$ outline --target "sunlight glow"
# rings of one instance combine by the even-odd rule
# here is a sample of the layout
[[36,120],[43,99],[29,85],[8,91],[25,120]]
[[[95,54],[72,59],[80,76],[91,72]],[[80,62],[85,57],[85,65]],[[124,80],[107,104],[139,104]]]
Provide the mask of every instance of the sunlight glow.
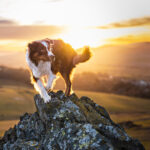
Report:
[[[105,30],[101,29],[97,29],[84,27],[70,27],[66,33],[60,35],[58,36],[66,42],[72,45],[73,48],[77,49],[87,45],[91,47],[96,47],[101,46],[107,44],[114,44],[114,42],[108,39],[116,39],[116,38],[125,36],[125,37],[130,35],[134,35],[138,33],[140,34],[145,33],[149,33],[147,28],[142,27],[128,28],[111,29]],[[115,44],[121,44],[123,42],[119,40],[118,39],[118,43],[117,43],[117,39]]]
[[101,37],[97,38],[96,33],[94,30],[83,28],[73,28],[73,27],[65,34],[59,36],[66,42],[71,44],[73,48],[78,49],[76,48],[80,48],[84,46],[89,46],[94,47],[104,44],[103,39],[103,37]]
[[8,51],[25,51],[27,43],[28,43],[28,41],[24,41],[12,40],[0,40],[0,50],[3,51],[7,50]]
[[[125,20],[129,20],[135,18],[149,16],[150,12],[149,6],[150,2],[149,0],[138,1],[136,0],[128,0],[124,1],[116,0],[57,0],[30,0],[29,2],[25,0],[0,0],[0,10],[1,14],[0,18],[1,20],[0,28],[4,25],[5,20],[9,22],[8,24],[8,28],[11,32],[5,35],[1,35],[0,48],[3,49],[13,49],[21,50],[21,46],[23,48],[28,41],[35,39],[49,38],[62,39],[66,42],[70,44],[75,48],[79,48],[88,45],[91,47],[95,47],[100,46],[106,44],[111,44],[112,40],[111,39],[125,36],[126,37],[132,35],[148,32],[149,34],[149,28],[143,27],[131,27],[121,28],[103,29],[99,26],[104,26],[112,23],[121,22]],[[43,25],[44,33],[38,29],[38,32],[41,34],[36,35],[34,29],[34,35],[32,30],[25,30],[25,25],[30,26],[38,26]],[[16,29],[23,26],[22,30],[28,31],[24,39],[20,39],[25,35],[20,36],[16,36],[18,31],[19,30],[15,30],[15,33],[11,26],[16,26]],[[44,28],[44,25],[49,26],[55,26],[68,27],[68,31],[63,33],[56,29],[48,28]],[[18,39],[18,41],[10,41],[8,40]],[[12,25],[11,22],[17,23]],[[6,36],[10,34],[12,36]],[[118,42],[122,43],[118,39]],[[31,34],[34,36],[29,36]]]

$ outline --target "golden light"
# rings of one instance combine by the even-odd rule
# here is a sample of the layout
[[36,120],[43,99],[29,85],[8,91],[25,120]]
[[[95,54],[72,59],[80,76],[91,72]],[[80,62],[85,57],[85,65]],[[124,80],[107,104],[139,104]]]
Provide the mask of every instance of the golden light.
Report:
[[64,40],[66,42],[72,45],[72,47],[76,49],[79,48],[83,47],[84,46],[96,47],[104,44],[103,37],[98,35],[97,36],[97,31],[92,29],[81,27],[73,27],[69,29],[67,33],[60,35],[60,38]]
[[24,41],[12,40],[1,40],[0,43],[0,47],[1,51],[6,51],[4,50],[9,51],[24,51],[26,48],[26,44],[27,46],[28,41]]
[[[47,34],[42,32],[39,36],[35,35],[35,37],[29,38],[24,39],[24,41],[19,41],[21,40],[11,42],[6,39],[8,41],[1,41],[1,49],[24,50],[23,48],[29,40],[35,39],[50,38],[57,38],[55,39],[61,38],[66,42],[72,45],[76,49],[88,45],[91,47],[95,47],[100,46],[104,44],[113,44],[112,40],[108,40],[111,39],[121,37],[129,35],[134,35],[141,31],[146,33],[149,29],[137,27],[106,29],[108,30],[97,28],[96,27],[105,25],[109,24],[123,20],[127,20],[130,18],[138,17],[140,12],[135,10],[141,7],[141,1],[136,7],[130,7],[131,10],[126,9],[125,10],[123,14],[118,13],[126,7],[128,8],[129,3],[128,0],[123,2],[119,0],[113,1],[105,0],[99,1],[101,0],[61,0],[57,1],[41,0],[32,0],[28,3],[27,1],[23,0],[15,0],[8,5],[6,0],[3,0],[1,7],[1,14],[4,18],[9,19],[15,21],[19,24],[18,27],[26,25],[30,26],[35,25],[35,26],[44,25],[50,25],[56,26],[69,27],[69,30],[65,33],[60,33],[56,32],[55,36],[51,36],[50,32],[52,33],[54,29],[48,28]],[[143,12],[142,16],[145,16],[147,13],[147,11]],[[132,0],[132,5],[135,6],[133,1],[137,0]],[[116,4],[121,4],[118,8]],[[126,10],[129,12],[131,13],[126,13]],[[118,39],[118,43],[122,43],[119,41]],[[149,10],[149,7],[146,8]],[[32,30],[30,33],[32,34]],[[142,11],[140,15],[141,16]]]

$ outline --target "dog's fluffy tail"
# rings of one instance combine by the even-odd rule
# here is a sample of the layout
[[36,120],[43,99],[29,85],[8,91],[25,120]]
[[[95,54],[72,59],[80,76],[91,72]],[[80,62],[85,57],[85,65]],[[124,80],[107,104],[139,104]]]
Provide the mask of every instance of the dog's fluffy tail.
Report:
[[73,59],[73,64],[74,66],[78,64],[86,61],[89,60],[92,55],[92,54],[89,47],[87,46],[86,46],[81,54],[76,55]]

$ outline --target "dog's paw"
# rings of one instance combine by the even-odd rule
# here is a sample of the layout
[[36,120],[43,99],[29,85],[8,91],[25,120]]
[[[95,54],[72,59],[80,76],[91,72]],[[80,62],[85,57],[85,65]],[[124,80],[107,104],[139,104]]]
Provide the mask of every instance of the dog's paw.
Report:
[[44,100],[44,103],[47,103],[51,101],[49,98],[48,100]]
[[49,87],[45,87],[46,91],[49,92],[53,90]]
[[52,89],[46,89],[46,90],[48,93],[52,91]]
[[47,103],[51,101],[51,98],[48,94],[44,99],[44,103]]

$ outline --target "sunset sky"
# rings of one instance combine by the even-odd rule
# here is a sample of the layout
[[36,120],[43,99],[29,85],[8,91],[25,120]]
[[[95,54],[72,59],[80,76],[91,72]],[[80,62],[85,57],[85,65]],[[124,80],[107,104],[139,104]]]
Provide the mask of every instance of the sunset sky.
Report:
[[150,0],[0,0],[0,50],[3,51],[13,50],[20,51],[24,50],[27,43],[33,40],[36,40],[48,37],[49,38],[61,38],[67,42],[69,42],[74,48],[78,48],[88,44],[92,47],[96,47],[104,45],[119,44],[124,44],[142,42],[146,42],[150,41]]

